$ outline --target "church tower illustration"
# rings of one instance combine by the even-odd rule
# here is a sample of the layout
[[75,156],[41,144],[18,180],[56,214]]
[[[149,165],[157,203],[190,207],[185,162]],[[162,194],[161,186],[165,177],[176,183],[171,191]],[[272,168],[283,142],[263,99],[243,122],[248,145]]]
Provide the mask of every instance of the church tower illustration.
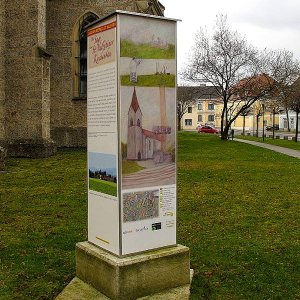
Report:
[[134,88],[131,103],[128,111],[128,115],[127,146],[127,159],[132,160],[142,160],[153,159],[155,154],[156,153],[161,150],[161,146],[163,138],[162,134],[158,134],[152,131],[143,128],[143,115],[139,104],[135,86]]
[[143,158],[143,143],[142,120],[142,112],[139,105],[136,93],[136,90],[134,86],[134,89],[131,104],[129,108],[128,115],[128,126],[127,149],[127,159],[136,160],[142,160]]

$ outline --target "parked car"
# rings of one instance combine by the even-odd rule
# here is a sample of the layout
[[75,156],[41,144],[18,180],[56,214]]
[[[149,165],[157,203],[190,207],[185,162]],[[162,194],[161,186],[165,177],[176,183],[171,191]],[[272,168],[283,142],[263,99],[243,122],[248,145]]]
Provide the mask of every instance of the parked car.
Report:
[[205,133],[214,133],[212,134],[217,133],[215,134],[219,133],[218,129],[217,129],[212,126],[204,125],[206,126],[202,126],[196,130],[198,130],[198,133],[204,132]]
[[[266,130],[268,131],[272,131],[273,130],[273,126],[266,126]],[[279,130],[279,125],[274,125],[274,130]]]

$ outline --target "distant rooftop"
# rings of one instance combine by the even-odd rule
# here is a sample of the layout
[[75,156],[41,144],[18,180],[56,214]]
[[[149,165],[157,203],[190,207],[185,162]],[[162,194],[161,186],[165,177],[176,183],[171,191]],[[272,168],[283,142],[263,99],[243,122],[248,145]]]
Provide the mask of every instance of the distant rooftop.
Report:
[[214,86],[208,86],[202,85],[200,86],[178,86],[177,90],[178,94],[179,95],[183,97],[188,97],[194,99],[212,99],[216,100],[220,98],[218,91],[218,88]]

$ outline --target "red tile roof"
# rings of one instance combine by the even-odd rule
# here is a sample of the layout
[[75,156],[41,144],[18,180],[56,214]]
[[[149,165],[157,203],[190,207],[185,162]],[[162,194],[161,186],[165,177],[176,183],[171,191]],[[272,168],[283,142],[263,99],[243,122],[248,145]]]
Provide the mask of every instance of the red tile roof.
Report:
[[235,93],[243,95],[246,92],[248,96],[258,96],[268,91],[272,91],[276,82],[275,80],[266,74],[259,74],[261,75],[257,75],[250,78],[246,78],[239,81],[239,82],[233,89]]

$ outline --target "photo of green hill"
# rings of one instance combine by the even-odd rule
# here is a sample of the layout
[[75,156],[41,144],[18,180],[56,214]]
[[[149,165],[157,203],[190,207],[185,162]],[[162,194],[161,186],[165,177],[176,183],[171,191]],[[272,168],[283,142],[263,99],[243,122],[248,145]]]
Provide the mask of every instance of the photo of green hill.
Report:
[[117,177],[116,160],[116,156],[111,154],[100,153],[94,152],[89,152],[88,155],[89,168],[88,172],[89,180],[89,189],[94,191],[99,192],[113,196],[117,197]]
[[103,180],[96,178],[89,178],[89,189],[92,190],[103,193],[113,196],[117,196],[117,183]]

